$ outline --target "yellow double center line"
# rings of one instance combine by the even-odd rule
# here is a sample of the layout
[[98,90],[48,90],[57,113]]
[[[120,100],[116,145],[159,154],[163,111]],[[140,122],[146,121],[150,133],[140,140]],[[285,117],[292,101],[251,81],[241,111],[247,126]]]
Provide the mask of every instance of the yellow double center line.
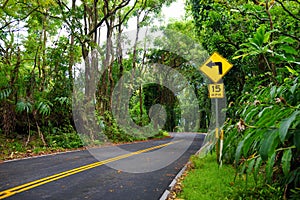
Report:
[[173,141],[175,142],[171,142],[156,146],[137,151],[111,158],[101,161],[86,165],[66,171],[56,174],[43,178],[30,182],[11,188],[0,192],[0,199],[3,199],[16,194],[19,193],[26,191],[39,186],[59,179],[87,170],[106,164],[112,162],[119,160],[139,154],[164,147],[178,142],[180,141]]

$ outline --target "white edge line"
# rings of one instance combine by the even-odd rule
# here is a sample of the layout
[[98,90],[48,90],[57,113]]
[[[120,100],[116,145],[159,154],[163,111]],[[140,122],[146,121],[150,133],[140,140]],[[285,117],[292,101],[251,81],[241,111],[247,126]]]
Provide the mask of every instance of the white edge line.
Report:
[[160,196],[160,200],[166,200],[167,199],[169,194],[170,194],[170,191],[169,190],[165,190],[165,191],[161,197]]
[[172,190],[176,183],[178,178],[182,176],[182,175],[185,171],[187,168],[187,167],[190,163],[190,161],[188,161],[185,165],[176,176],[171,183],[170,182],[169,188]]

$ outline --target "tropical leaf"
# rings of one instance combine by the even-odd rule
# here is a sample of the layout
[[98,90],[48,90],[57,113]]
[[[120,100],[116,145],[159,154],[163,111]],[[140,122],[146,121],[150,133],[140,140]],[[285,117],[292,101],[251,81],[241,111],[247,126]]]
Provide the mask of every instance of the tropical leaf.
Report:
[[59,102],[61,105],[66,104],[68,105],[70,102],[68,97],[56,97],[54,100]]
[[17,101],[16,107],[16,111],[20,113],[24,111],[27,113],[30,113],[31,112],[33,107],[31,103],[30,102],[20,101],[18,103]]
[[260,108],[258,107],[251,109],[251,111],[247,114],[245,118],[245,122],[249,123],[250,122],[252,121],[254,116],[256,116],[258,111]]
[[276,89],[278,90],[276,91],[278,96],[282,96],[282,95],[286,90],[287,92],[287,90],[286,86],[282,85]]
[[276,88],[277,90],[276,86],[272,86],[271,90],[270,91],[270,95],[271,99],[274,99],[276,95]]
[[266,169],[266,178],[267,182],[271,183],[272,182],[273,168],[273,167],[275,163],[276,152],[274,152],[270,157],[267,162]]
[[261,135],[265,132],[261,131],[257,131],[253,130],[254,131],[250,131],[252,132],[248,134],[251,136],[247,137],[247,140],[244,141],[243,150],[243,154],[245,155],[253,153],[251,151],[251,150],[254,143],[254,141],[259,140],[260,137],[261,139]]
[[291,93],[294,94],[298,86],[298,83],[295,83],[290,89]]
[[281,142],[284,143],[284,142],[286,138],[286,136],[288,132],[288,130],[293,122],[296,118],[296,117],[300,112],[300,111],[296,110],[297,111],[294,111],[292,115],[291,115],[287,118],[283,119],[280,123],[279,132],[279,137]]
[[257,29],[256,33],[255,33],[252,41],[254,41],[257,46],[262,46],[264,42],[265,36],[266,28],[265,26],[261,26]]
[[285,176],[287,176],[290,170],[291,162],[292,154],[292,150],[290,149],[288,149],[284,151],[281,162],[282,164],[282,169]]
[[294,144],[299,151],[300,149],[300,129],[297,129],[294,133]]
[[271,36],[271,32],[268,32],[264,34],[264,38],[263,43],[265,43],[269,42],[270,36]]
[[232,59],[234,60],[242,57],[243,58],[249,55],[247,52],[246,54],[238,55],[239,56],[234,56]]
[[258,178],[259,170],[262,164],[262,160],[261,157],[258,157],[256,160],[256,162],[254,168],[253,174],[255,182],[259,181],[258,180]]
[[252,172],[253,168],[254,165],[256,160],[254,159],[252,159],[249,163],[246,173],[249,174]]
[[244,116],[251,112],[252,112],[254,106],[252,105],[249,105],[245,106],[245,107],[242,112],[243,117]]
[[291,43],[291,44],[295,43],[295,40],[289,37],[285,36],[280,36],[278,40],[278,42],[283,43]]
[[5,99],[10,96],[10,95],[12,91],[12,89],[8,88],[1,90],[0,93],[0,101]]
[[45,115],[50,115],[51,110],[51,106],[53,106],[53,104],[51,102],[47,101],[41,101],[37,103],[37,110],[38,110],[40,114]]
[[[272,110],[274,106],[273,105],[263,108],[263,110],[262,111],[258,113],[258,117],[261,118],[268,110]],[[267,114],[268,114],[268,113],[267,112]]]
[[298,55],[298,54],[297,50],[292,47],[288,45],[280,45],[279,49],[285,51],[285,53],[289,54]]
[[256,126],[263,127],[267,127],[271,125],[274,125],[275,121],[277,121],[277,118],[270,118],[270,116],[274,116],[280,112],[280,108],[275,106],[274,105],[273,109],[267,109],[260,118],[257,119],[259,119],[255,124]]
[[278,140],[279,135],[277,130],[270,130],[264,134],[264,138],[261,143],[261,146],[259,152],[261,156],[264,161],[268,160],[268,157],[274,153],[279,141]]
[[241,158],[242,151],[244,144],[245,140],[249,137],[250,137],[250,133],[249,135],[247,135],[245,139],[239,142],[237,147],[235,155],[235,158],[236,168],[239,162],[240,156]]

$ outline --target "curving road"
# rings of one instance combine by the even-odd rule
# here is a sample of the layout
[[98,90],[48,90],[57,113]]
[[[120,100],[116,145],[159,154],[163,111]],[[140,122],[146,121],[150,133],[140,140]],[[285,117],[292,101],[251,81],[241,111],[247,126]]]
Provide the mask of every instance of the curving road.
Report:
[[71,152],[27,159],[5,162],[0,164],[0,199],[15,199],[26,200],[45,199],[62,200],[69,199],[80,200],[84,199],[107,200],[133,200],[137,199],[146,200],[155,200],[159,199],[172,180],[188,160],[191,154],[194,154],[201,146],[205,135],[200,134],[186,133],[172,133],[172,138],[127,144],[80,151]]

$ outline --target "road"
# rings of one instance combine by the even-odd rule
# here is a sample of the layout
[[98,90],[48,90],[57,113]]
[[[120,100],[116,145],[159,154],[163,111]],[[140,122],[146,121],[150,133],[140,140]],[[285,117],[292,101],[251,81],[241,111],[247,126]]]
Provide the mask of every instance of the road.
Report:
[[5,162],[0,164],[0,199],[20,199],[24,200],[47,199],[59,200],[62,199],[71,199],[120,200],[133,200],[137,199],[148,200],[154,200],[159,199],[172,180],[188,160],[191,154],[194,154],[201,146],[204,138],[203,134],[181,133],[174,133],[172,138],[112,146],[80,151],[59,154],[20,160]]

